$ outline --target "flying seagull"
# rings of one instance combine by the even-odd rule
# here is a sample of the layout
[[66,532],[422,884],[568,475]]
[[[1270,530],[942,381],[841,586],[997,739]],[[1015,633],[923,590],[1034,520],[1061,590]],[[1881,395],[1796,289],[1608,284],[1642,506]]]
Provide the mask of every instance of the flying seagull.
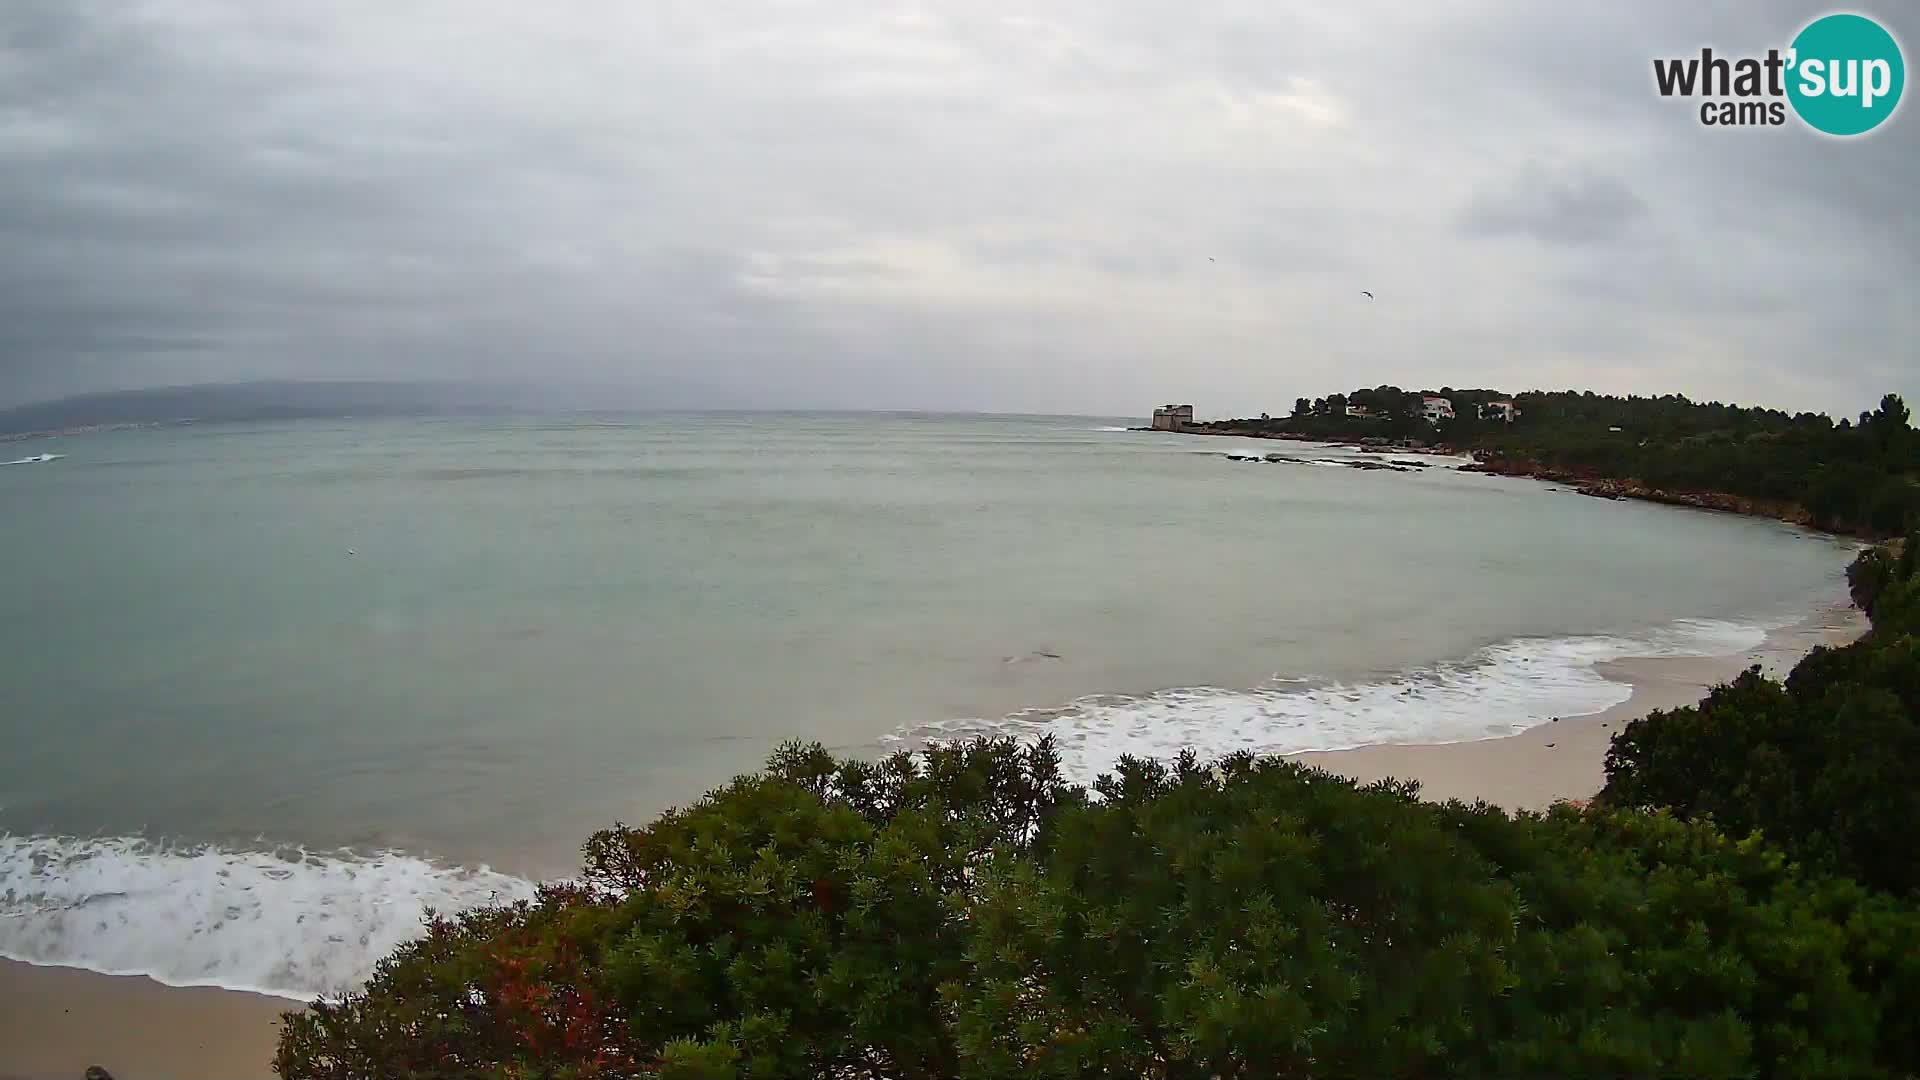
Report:
[[1366,290],[1362,290],[1362,294],[1366,296],[1370,299],[1374,299],[1374,294]]

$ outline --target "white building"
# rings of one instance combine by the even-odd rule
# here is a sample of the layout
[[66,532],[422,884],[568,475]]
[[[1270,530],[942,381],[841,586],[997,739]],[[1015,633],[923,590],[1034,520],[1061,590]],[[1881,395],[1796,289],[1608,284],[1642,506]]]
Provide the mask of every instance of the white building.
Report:
[[1455,414],[1452,402],[1448,398],[1432,395],[1422,395],[1422,414],[1424,418],[1433,423],[1453,419]]
[[1511,424],[1520,413],[1512,400],[1497,400],[1485,403],[1480,410],[1480,419],[1485,420],[1498,420]]

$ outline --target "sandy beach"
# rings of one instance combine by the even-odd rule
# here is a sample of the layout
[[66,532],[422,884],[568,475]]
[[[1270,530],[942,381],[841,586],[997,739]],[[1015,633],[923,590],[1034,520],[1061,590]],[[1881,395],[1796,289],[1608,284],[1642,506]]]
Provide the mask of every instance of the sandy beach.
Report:
[[[79,1080],[87,1066],[99,1063],[120,1080],[266,1080],[281,1013],[295,1005],[288,1000],[220,990],[172,988],[142,977],[123,977],[0,961],[0,1080]],[[1867,629],[1864,615],[1850,607],[1833,607],[1774,633],[1754,652],[1715,658],[1628,658],[1599,666],[1601,675],[1631,686],[1631,698],[1601,713],[1551,722],[1507,738],[1441,745],[1387,745],[1297,755],[1298,759],[1365,781],[1391,777],[1419,780],[1426,799],[1481,798],[1511,810],[1543,809],[1559,799],[1591,797],[1604,783],[1603,763],[1609,737],[1625,723],[1650,711],[1695,703],[1710,688],[1754,664],[1779,677],[1814,645],[1850,642]]]
[[1506,738],[1440,745],[1383,745],[1296,755],[1294,759],[1366,782],[1390,777],[1420,781],[1422,797],[1435,801],[1482,799],[1511,811],[1545,809],[1559,799],[1588,799],[1605,784],[1604,761],[1610,737],[1628,722],[1654,711],[1697,703],[1711,689],[1757,663],[1770,676],[1781,678],[1814,646],[1843,644],[1858,638],[1869,626],[1863,613],[1848,605],[1819,610],[1799,623],[1770,633],[1766,641],[1752,652],[1720,657],[1628,658],[1596,665],[1600,675],[1631,686],[1631,698],[1604,712],[1550,722]]
[[207,988],[175,988],[139,976],[111,976],[64,968],[38,967],[0,959],[0,1080],[80,1080],[89,1065],[101,1065],[118,1080],[269,1080],[281,1013],[300,1006],[286,999]]

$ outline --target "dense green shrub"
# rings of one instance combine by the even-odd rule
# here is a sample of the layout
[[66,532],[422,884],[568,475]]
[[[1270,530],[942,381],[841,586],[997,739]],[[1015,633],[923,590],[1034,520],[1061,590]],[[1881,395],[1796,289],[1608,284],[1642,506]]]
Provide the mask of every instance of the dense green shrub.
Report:
[[1865,550],[1849,566],[1846,573],[1851,598],[1855,606],[1872,616],[1880,594],[1899,572],[1899,555],[1887,547],[1881,546]]
[[1361,786],[1286,761],[1237,756],[1212,765],[1127,761],[1090,794],[1061,783],[1051,748],[985,742],[872,764],[835,761],[818,747],[786,747],[767,768],[643,829],[613,828],[588,843],[584,882],[528,903],[441,920],[383,964],[365,991],[290,1020],[276,1067],[284,1077],[800,1077],[1625,1075],[1867,1076],[1911,1073],[1920,1005],[1920,932],[1913,911],[1842,880],[1805,877],[1777,851],[1668,816],[1565,809],[1515,819],[1488,807],[1420,803],[1411,784]]
[[1359,788],[1290,763],[1237,756],[1210,768],[1131,763],[1103,800],[1062,819],[1054,843],[1036,858],[1004,857],[985,878],[972,952],[973,977],[956,997],[961,1046],[974,1075],[1132,1076],[1729,1075],[1861,1075],[1882,1064],[1917,1060],[1904,1009],[1915,991],[1916,961],[1903,950],[1920,940],[1913,915],[1846,882],[1805,883],[1778,853],[1666,817],[1573,812],[1511,819],[1493,808],[1418,804],[1411,786]]
[[1872,620],[1875,634],[1880,638],[1920,632],[1920,575],[1916,574],[1916,560],[1920,560],[1920,536],[1911,537],[1865,551],[1849,566],[1847,573],[1852,599]]
[[1659,712],[1628,724],[1611,740],[1602,803],[1618,807],[1665,807],[1682,816],[1708,818],[1735,836],[1758,830],[1798,859],[1896,893],[1920,893],[1920,863],[1906,833],[1920,817],[1920,789],[1912,774],[1920,759],[1920,638],[1914,637],[1917,587],[1912,542],[1899,553],[1885,548],[1864,552],[1848,571],[1855,600],[1868,611],[1874,628],[1864,639],[1841,648],[1818,647],[1799,663],[1783,684],[1749,671],[1729,685],[1716,688],[1699,705]]
[[874,763],[835,760],[819,747],[783,747],[762,775],[741,778],[690,809],[667,813],[643,830],[615,826],[588,841],[582,884],[526,904],[433,922],[425,941],[405,947],[381,966],[365,992],[291,1020],[276,1067],[286,1077],[540,1076],[734,1076],[814,1076],[841,1069],[860,1075],[951,1077],[959,1066],[936,1000],[939,986],[962,978],[968,878],[995,847],[1027,843],[1060,808],[1085,798],[1061,781],[1052,749],[982,742]]

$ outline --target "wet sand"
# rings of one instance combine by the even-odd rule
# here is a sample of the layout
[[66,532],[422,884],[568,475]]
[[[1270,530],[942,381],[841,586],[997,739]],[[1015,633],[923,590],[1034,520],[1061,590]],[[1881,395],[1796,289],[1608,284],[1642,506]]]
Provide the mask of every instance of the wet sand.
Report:
[[[220,990],[171,988],[142,977],[123,977],[0,961],[0,1080],[79,1080],[88,1065],[100,1064],[120,1080],[270,1080],[280,1013],[297,1005],[283,999]],[[1295,755],[1297,759],[1366,781],[1390,777],[1419,780],[1424,798],[1482,800],[1513,810],[1545,808],[1557,800],[1590,797],[1604,784],[1604,758],[1610,736],[1628,721],[1654,710],[1694,704],[1711,688],[1756,663],[1771,675],[1782,676],[1814,645],[1850,642],[1866,629],[1865,617],[1851,607],[1834,607],[1773,634],[1754,652],[1722,658],[1629,658],[1599,666],[1600,674],[1632,687],[1629,700],[1594,716],[1562,718],[1508,738],[1446,745],[1389,745]]]
[[271,1060],[276,1046],[281,1012],[301,1006],[285,999],[215,989],[170,987],[140,976],[114,976],[0,960],[0,1080],[81,1080],[88,1066],[101,1065],[118,1080],[272,1080]]

